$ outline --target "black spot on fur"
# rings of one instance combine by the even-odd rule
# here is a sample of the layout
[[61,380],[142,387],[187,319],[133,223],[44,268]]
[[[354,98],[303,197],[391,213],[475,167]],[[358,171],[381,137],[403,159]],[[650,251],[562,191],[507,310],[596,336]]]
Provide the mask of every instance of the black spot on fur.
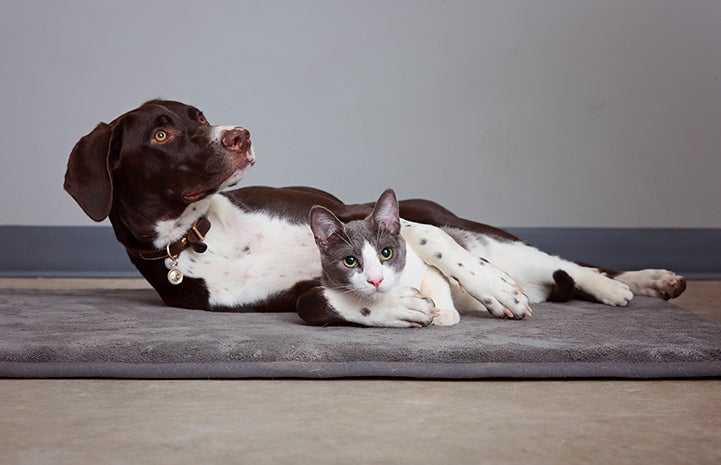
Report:
[[463,264],[459,262],[457,265],[459,266],[457,267],[463,267]]
[[421,239],[419,242],[419,243],[421,246],[426,245],[427,241],[426,239]]
[[471,271],[470,274],[473,276],[477,275],[474,273],[476,272]]
[[571,276],[566,272],[559,269],[553,273],[554,284],[550,293],[547,299],[550,302],[566,302],[576,297],[576,291],[575,282]]
[[367,317],[368,316],[371,314],[371,310],[365,307],[361,309],[360,312],[362,315]]
[[442,259],[442,253],[438,252],[434,254],[436,258],[441,259]]
[[248,253],[250,252],[250,248],[251,247],[247,246],[243,249],[243,252]]
[[295,302],[298,315],[305,321],[313,325],[321,326],[346,323],[345,319],[333,308],[324,296],[322,287],[317,286],[311,288],[304,292],[302,292]]

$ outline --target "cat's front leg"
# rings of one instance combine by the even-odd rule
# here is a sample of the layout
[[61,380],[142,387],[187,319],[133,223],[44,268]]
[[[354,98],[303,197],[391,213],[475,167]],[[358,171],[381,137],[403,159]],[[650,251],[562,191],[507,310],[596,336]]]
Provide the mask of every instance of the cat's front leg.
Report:
[[426,267],[427,269],[421,285],[421,293],[431,299],[434,303],[437,310],[437,314],[434,318],[432,324],[442,326],[450,326],[459,323],[460,319],[460,315],[455,306],[449,284],[445,277],[436,269],[432,267]]
[[297,302],[297,310],[300,317],[305,321],[314,325],[354,324],[373,327],[421,327],[429,325],[437,314],[432,301],[424,296],[415,288],[403,286],[397,286],[373,301],[366,301],[358,299],[351,294],[319,286],[311,289],[300,296]]

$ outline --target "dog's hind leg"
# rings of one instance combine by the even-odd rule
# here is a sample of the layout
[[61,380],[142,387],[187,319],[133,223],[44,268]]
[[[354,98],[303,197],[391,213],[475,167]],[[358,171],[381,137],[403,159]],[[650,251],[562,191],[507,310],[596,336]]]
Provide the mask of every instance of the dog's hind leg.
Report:
[[[546,253],[520,242],[499,241],[492,238],[486,238],[487,245],[483,249],[490,260],[513,276],[524,286],[532,302],[549,299],[558,300],[564,299],[555,299],[559,294],[553,291],[567,285],[567,281],[563,276],[553,275],[558,271],[564,271],[575,283],[575,292],[572,297],[601,302],[613,306],[625,306],[636,295],[656,297],[668,300],[679,296],[686,288],[686,278],[667,270],[649,269],[619,272],[613,270],[601,269],[585,264],[575,263]],[[560,293],[568,295],[567,290]]]
[[[467,235],[461,238],[463,244],[473,253],[484,253],[490,261],[513,276],[526,290],[531,302],[539,302],[547,300],[567,300],[574,297],[597,301],[612,306],[626,306],[634,295],[628,285],[621,281],[610,278],[598,269],[582,265],[548,254],[521,242],[500,240],[491,237],[475,238],[475,241]],[[572,283],[575,288],[573,293],[570,288]]]
[[618,272],[607,271],[607,274],[615,280],[622,282],[628,285],[634,294],[660,298],[667,300],[675,298],[682,294],[686,288],[686,279],[682,276],[675,274],[674,272],[662,269],[643,269],[645,270]]

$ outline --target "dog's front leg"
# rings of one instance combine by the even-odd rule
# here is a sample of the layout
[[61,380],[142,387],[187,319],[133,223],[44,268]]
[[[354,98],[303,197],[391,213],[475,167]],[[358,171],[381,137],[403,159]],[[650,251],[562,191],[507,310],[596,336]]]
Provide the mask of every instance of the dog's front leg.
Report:
[[363,301],[345,292],[318,286],[307,291],[297,299],[297,310],[300,317],[305,321],[314,325],[355,324],[372,327],[421,327],[429,325],[438,313],[432,301],[420,294],[418,290],[411,287],[397,286],[373,301]]
[[450,282],[469,294],[495,317],[520,319],[531,313],[528,297],[518,283],[508,274],[483,258],[475,256],[459,244],[442,229],[429,225],[403,221],[402,234],[407,243],[425,263],[438,269]]

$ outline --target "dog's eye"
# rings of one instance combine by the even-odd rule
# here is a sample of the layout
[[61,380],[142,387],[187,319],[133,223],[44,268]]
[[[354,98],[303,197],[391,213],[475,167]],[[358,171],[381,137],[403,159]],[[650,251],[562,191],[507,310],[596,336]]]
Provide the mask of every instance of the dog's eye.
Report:
[[153,137],[156,142],[162,143],[168,140],[168,133],[164,130],[156,130]]
[[202,125],[206,125],[210,124],[208,122],[202,113],[201,112],[198,116],[198,120]]

